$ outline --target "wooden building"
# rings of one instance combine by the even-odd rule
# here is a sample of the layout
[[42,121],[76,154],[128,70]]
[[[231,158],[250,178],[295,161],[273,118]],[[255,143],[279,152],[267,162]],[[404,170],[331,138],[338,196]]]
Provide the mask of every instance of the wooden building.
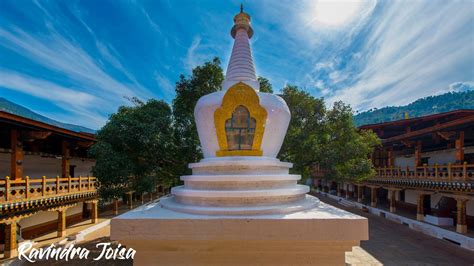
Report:
[[0,111],[0,247],[4,252],[4,257],[8,258],[16,255],[17,240],[33,238],[52,231],[57,231],[58,236],[64,236],[67,225],[73,224],[90,218],[93,223],[97,222],[97,202],[96,179],[90,175],[94,161],[87,157],[87,150],[95,141],[94,134],[73,131],[12,114]]
[[469,228],[474,228],[474,110],[457,110],[449,112],[415,118],[361,126],[360,128],[373,130],[382,140],[382,146],[376,149],[372,156],[373,163],[376,168],[376,176],[359,183],[349,183],[339,184],[323,181],[322,185],[334,190],[340,195],[344,195],[360,202],[365,201],[372,206],[387,208],[391,212],[403,211],[406,215],[413,215],[416,219],[434,224],[443,226],[456,225],[456,232],[466,234]]

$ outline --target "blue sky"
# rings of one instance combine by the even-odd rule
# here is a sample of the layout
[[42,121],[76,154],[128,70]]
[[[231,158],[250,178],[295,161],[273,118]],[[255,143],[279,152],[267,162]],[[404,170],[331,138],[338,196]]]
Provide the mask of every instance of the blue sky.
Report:
[[[233,41],[229,32],[241,1],[141,1],[123,0],[53,1],[1,0],[0,5],[0,96],[22,105],[51,118],[96,129],[104,124],[109,114],[116,111],[118,106],[129,103],[124,97],[157,98],[171,102],[174,96],[174,85],[180,74],[188,75],[193,67],[218,55],[226,68]],[[244,1],[245,9],[251,16],[255,34],[251,41],[258,74],[269,79],[277,91],[287,84],[297,85],[304,88],[313,95],[326,98],[328,105],[337,100],[342,100],[352,105],[355,110],[361,111],[376,107],[407,104],[421,97],[452,91],[474,88],[474,0],[457,1],[417,0],[347,2],[281,1],[259,1]]]

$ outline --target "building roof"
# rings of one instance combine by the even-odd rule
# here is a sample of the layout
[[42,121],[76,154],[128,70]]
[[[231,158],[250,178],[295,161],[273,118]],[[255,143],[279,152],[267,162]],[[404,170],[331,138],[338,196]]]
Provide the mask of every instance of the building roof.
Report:
[[5,123],[33,129],[40,130],[45,130],[50,131],[57,134],[72,138],[88,141],[96,141],[95,135],[90,133],[82,132],[78,132],[52,125],[42,122],[24,117],[9,113],[8,112],[0,111],[0,121]]
[[466,130],[470,131],[474,124],[474,110],[455,110],[453,111],[430,115],[409,119],[405,119],[394,121],[368,125],[361,126],[360,129],[369,129],[374,131],[382,140],[382,144],[389,144],[402,141],[418,139],[425,137],[429,137],[431,140],[431,135],[434,133],[446,138],[448,134],[452,135],[452,130],[459,131]]
[[412,118],[378,123],[363,125],[358,128],[363,129],[370,129],[374,130],[380,128],[388,127],[393,126],[404,126],[409,125],[420,122],[426,122],[433,121],[445,118],[450,120],[464,117],[474,115],[474,110],[462,109],[458,110],[455,110],[447,112],[429,115]]

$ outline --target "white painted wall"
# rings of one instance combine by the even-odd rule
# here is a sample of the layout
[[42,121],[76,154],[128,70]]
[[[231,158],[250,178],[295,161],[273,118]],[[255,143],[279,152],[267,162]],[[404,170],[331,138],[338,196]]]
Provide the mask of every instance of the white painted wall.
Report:
[[[455,162],[455,149],[445,150],[437,151],[422,153],[422,157],[429,157],[428,162],[429,165],[438,164],[446,164]],[[403,168],[407,166],[412,167],[414,166],[414,155],[409,155],[405,156],[399,156],[395,157],[394,161],[394,165],[398,167],[399,166]],[[464,150],[465,154],[469,154],[474,153],[474,147],[466,147]]]
[[[23,162],[23,172],[24,176],[28,176],[31,178],[40,178],[43,176],[52,177],[61,176],[61,159],[51,158],[45,158],[38,155],[25,155]],[[91,175],[92,166],[94,165],[94,160],[85,160],[77,158],[72,158],[70,161],[70,165],[76,165],[75,172],[75,177],[82,176],[86,176]],[[0,177],[3,178],[8,175],[10,175],[10,161],[11,155],[8,153],[0,153]]]
[[474,216],[474,200],[469,200],[468,202],[467,200],[466,207],[466,214],[470,216]]
[[[421,191],[409,190],[405,190],[405,202],[417,205],[417,200],[418,196],[423,192]],[[474,216],[474,200],[469,200],[466,205],[466,211],[467,215],[472,216]],[[433,193],[435,194],[431,194],[431,207],[434,208],[441,198],[442,196],[441,194]]]
[[[400,200],[400,191],[396,191],[395,194],[395,200],[398,201]],[[391,195],[390,190],[387,194],[387,200],[390,200],[391,199]]]
[[[58,215],[57,211],[43,211],[27,218],[21,219],[19,223],[22,228],[23,229],[40,224],[53,221],[57,221]],[[80,202],[75,206],[68,209],[67,208],[66,215],[69,216],[82,212],[82,202]]]
[[418,196],[421,192],[420,191],[410,190],[405,190],[405,202],[408,203],[415,204],[416,206],[417,202]]

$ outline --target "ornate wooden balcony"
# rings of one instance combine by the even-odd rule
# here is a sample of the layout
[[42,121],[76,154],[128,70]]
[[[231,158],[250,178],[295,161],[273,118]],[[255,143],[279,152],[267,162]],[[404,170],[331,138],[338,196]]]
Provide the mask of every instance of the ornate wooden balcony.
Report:
[[84,200],[92,199],[97,197],[97,181],[95,177],[91,177],[47,178],[44,176],[40,179],[33,179],[26,177],[23,179],[12,180],[7,176],[4,180],[0,180],[0,202],[1,220],[20,215],[27,216],[33,214],[37,211],[53,208],[57,206],[68,204]]
[[376,176],[368,180],[364,181],[364,183],[370,183],[392,185],[399,187],[420,188],[425,189],[465,192],[474,192],[474,164],[470,164],[464,163],[465,164],[425,165],[417,167],[385,167],[376,169]]

